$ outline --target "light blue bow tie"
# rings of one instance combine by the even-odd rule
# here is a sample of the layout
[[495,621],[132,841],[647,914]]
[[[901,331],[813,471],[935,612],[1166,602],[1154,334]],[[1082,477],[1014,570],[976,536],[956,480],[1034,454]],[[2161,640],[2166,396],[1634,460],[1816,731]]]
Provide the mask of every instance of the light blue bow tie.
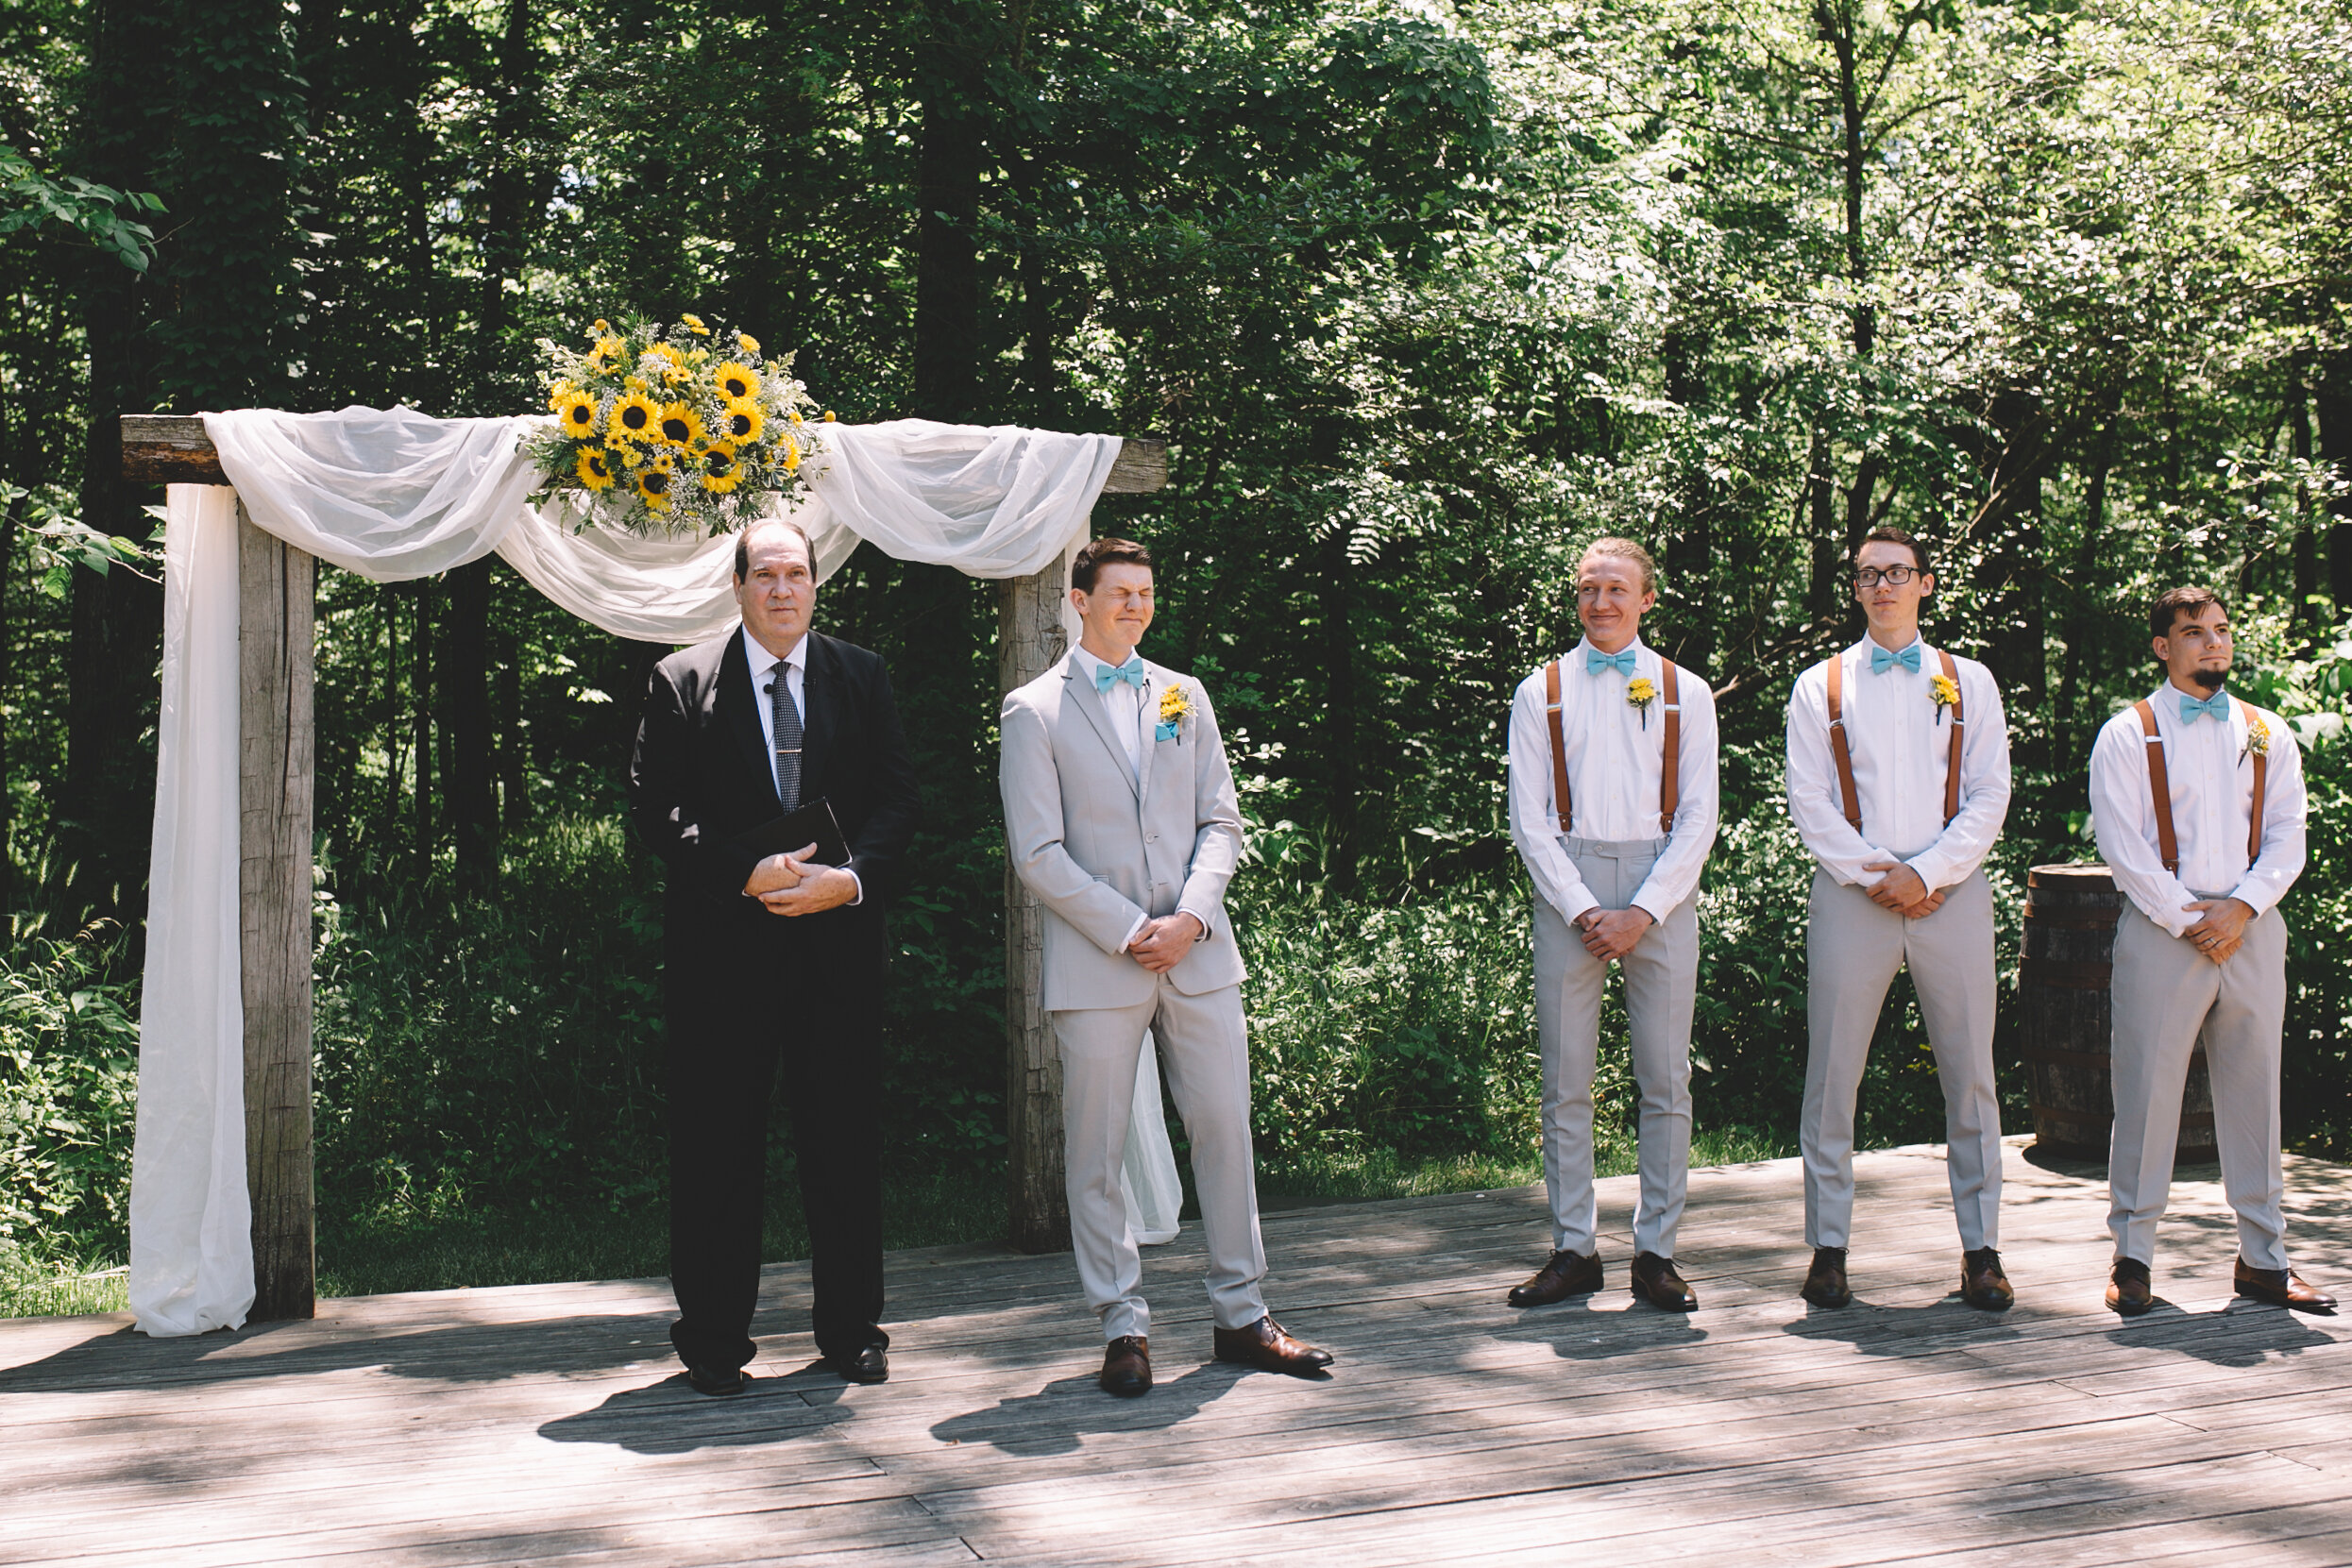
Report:
[[2219,693],[2202,700],[2184,694],[2178,694],[2180,717],[2185,723],[2192,723],[2202,715],[2208,715],[2219,722],[2227,723],[2229,719],[2229,699],[2225,693]]
[[1586,667],[1589,674],[1597,674],[1605,668],[1613,668],[1630,678],[1635,670],[1635,653],[1630,647],[1615,654],[1611,654],[1587,647]]
[[1918,673],[1921,666],[1921,646],[1915,642],[1899,652],[1891,651],[1881,646],[1873,645],[1871,651],[1871,674],[1881,674],[1899,663],[1909,672]]
[[1144,686],[1147,680],[1143,665],[1139,656],[1131,655],[1125,663],[1118,666],[1098,664],[1093,675],[1098,693],[1107,693],[1112,685],[1123,680],[1139,688]]

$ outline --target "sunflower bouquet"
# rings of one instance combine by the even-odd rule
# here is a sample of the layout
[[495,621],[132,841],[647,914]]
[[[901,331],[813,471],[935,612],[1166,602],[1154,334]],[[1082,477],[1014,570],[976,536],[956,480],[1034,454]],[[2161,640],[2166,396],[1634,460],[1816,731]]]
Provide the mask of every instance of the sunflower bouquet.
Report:
[[747,333],[717,330],[691,313],[672,327],[637,321],[618,329],[601,318],[592,325],[585,351],[539,339],[548,362],[544,377],[556,427],[527,445],[546,481],[536,499],[575,492],[577,527],[601,520],[644,534],[731,531],[770,510],[770,496],[793,497],[814,475],[811,460],[821,451],[815,406],[791,372],[792,355],[763,360],[759,343]]

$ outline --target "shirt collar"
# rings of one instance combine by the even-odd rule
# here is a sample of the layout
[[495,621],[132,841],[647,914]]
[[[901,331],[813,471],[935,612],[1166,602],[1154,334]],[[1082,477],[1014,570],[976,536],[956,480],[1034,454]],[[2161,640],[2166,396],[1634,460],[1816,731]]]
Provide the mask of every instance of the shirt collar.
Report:
[[804,633],[786,658],[780,661],[753,637],[746,625],[740,633],[753,680],[755,686],[780,663],[800,671],[805,681],[807,651],[810,638]]

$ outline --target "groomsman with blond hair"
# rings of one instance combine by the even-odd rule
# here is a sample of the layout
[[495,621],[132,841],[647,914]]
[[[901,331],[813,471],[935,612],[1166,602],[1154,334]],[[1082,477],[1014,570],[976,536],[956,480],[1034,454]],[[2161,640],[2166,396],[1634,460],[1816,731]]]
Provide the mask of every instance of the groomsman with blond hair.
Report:
[[1592,1089],[1607,968],[1617,964],[1624,980],[1633,1069],[1640,1098],[1632,1293],[1669,1311],[1693,1311],[1698,1299],[1675,1265],[1675,1233],[1684,1205],[1691,1124],[1689,1056],[1699,945],[1695,890],[1717,828],[1717,726],[1708,684],[1640,642],[1640,620],[1656,602],[1657,574],[1650,552],[1630,539],[1599,538],[1577,566],[1577,611],[1586,636],[1565,655],[1536,669],[1516,691],[1510,724],[1509,828],[1532,882],[1533,962],[1543,1075],[1543,1147],[1554,1247],[1545,1266],[1508,1294],[1513,1307],[1538,1307],[1601,1289],[1594,1181]]
[[2115,1109],[2109,1167],[2114,1255],[2106,1302],[2118,1314],[2134,1317],[2151,1308],[2155,1231],[2167,1205],[2189,1058],[2201,1041],[2208,1066],[2225,1192],[2238,1221],[2237,1294],[2299,1310],[2331,1314],[2336,1302],[2293,1273],[2284,1247],[2279,1078],[2285,1000],[2287,927],[2276,907],[2306,864],[2306,794],[2293,730],[2279,717],[2225,693],[2235,648],[2225,609],[2208,589],[2180,586],[2159,596],[2150,609],[2151,650],[2166,673],[2164,685],[2108,720],[2094,745],[2089,782],[2098,848],[2128,902],[2118,919],[2112,960],[2112,1074]]
[[1924,548],[1901,529],[1873,529],[1854,553],[1853,592],[1869,621],[1865,638],[1800,676],[1788,702],[1786,794],[1796,831],[1816,858],[1807,933],[1809,1048],[1800,1136],[1811,1262],[1801,1295],[1819,1307],[1842,1307],[1852,1300],[1847,1263],[1853,1202],[1853,1128],[1859,1084],[1887,990],[1899,969],[1910,969],[1945,1102],[1948,1175],[1962,1248],[1961,1297],[1974,1308],[2005,1310],[2014,1299],[1997,1251],[2002,1155],[1992,1054],[1996,995],[1993,906],[1982,863],[2001,831],[2012,787],[2001,696],[1984,665],[1926,646],[1919,631],[1920,609],[1936,583]]

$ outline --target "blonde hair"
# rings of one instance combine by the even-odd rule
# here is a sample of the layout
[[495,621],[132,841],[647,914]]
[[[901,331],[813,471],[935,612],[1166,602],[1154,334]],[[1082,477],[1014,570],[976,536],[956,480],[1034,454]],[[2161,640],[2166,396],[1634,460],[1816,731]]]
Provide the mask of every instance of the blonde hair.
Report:
[[1591,541],[1580,557],[1579,570],[1584,558],[1598,556],[1629,560],[1637,565],[1641,573],[1643,592],[1655,594],[1658,586],[1658,576],[1655,562],[1651,555],[1641,544],[1627,538],[1616,536],[1603,536]]

